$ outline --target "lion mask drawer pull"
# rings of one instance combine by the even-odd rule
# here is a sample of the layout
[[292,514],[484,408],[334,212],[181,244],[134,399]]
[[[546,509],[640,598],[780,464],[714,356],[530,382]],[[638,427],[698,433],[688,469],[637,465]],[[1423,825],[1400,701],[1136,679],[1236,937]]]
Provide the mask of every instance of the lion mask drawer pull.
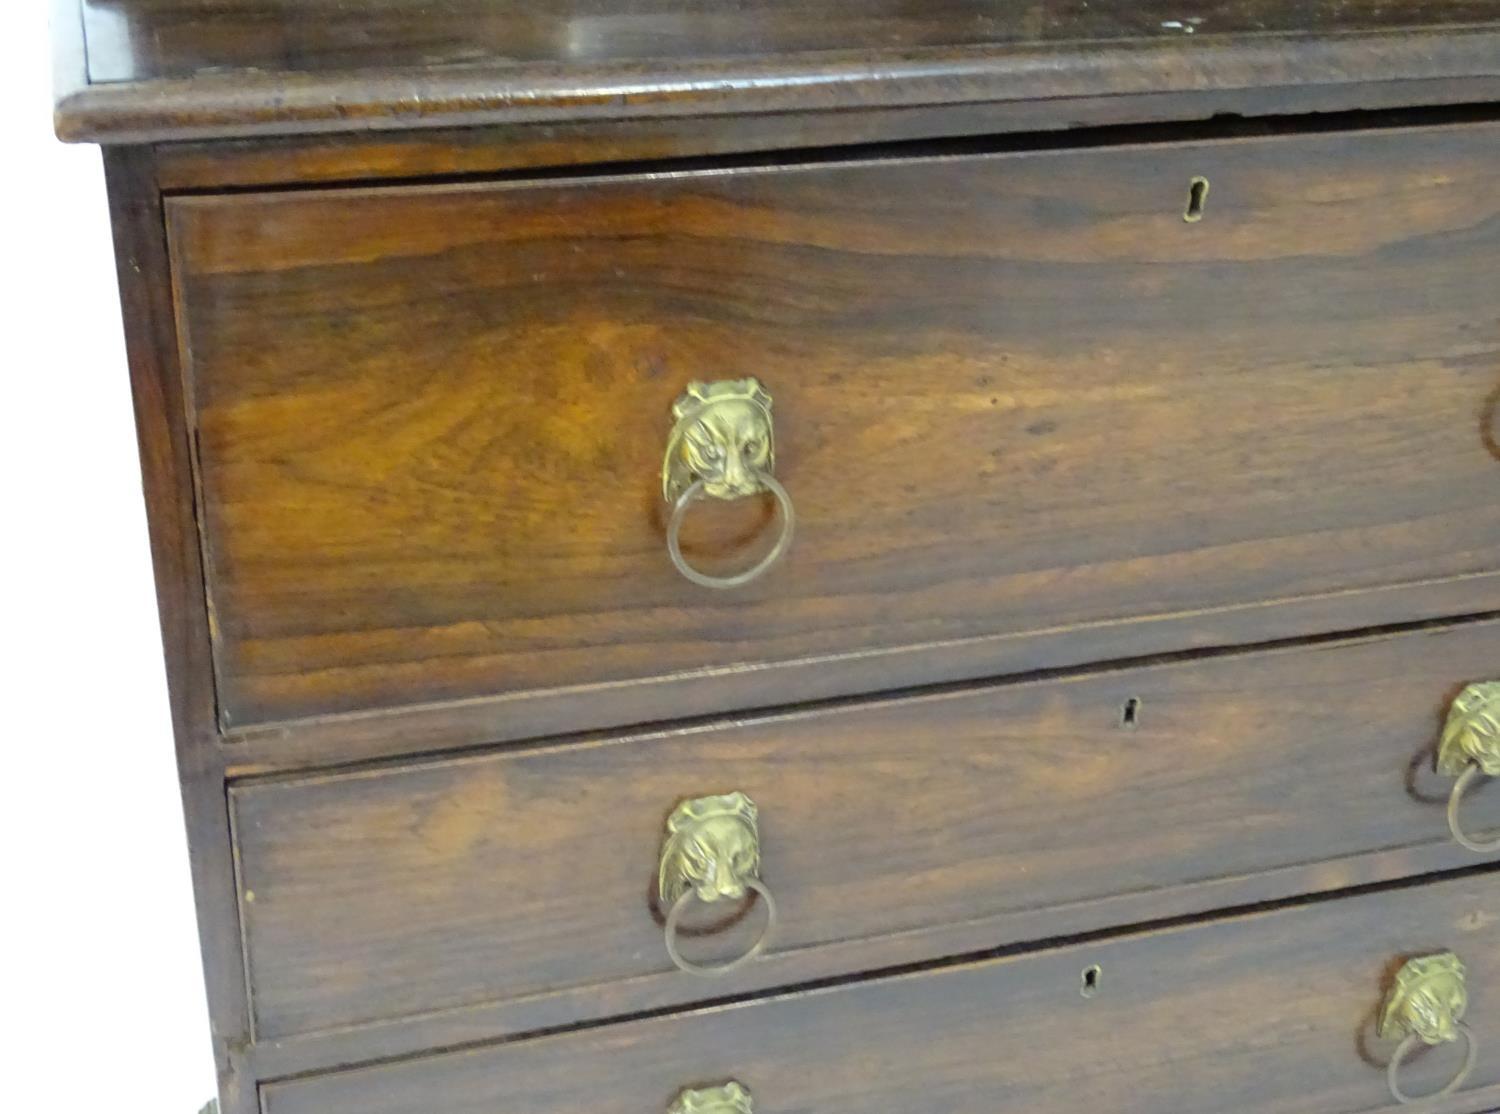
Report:
[[1450,829],[1456,841],[1469,850],[1486,854],[1500,851],[1500,833],[1488,839],[1468,835],[1461,825],[1459,812],[1466,793],[1481,778],[1500,775],[1500,682],[1486,682],[1468,685],[1454,702],[1447,717],[1436,757],[1438,772],[1458,778],[1449,799],[1448,820]]
[[744,1086],[734,1080],[717,1087],[700,1090],[684,1090],[669,1108],[668,1114],[753,1114],[752,1096]]
[[[1474,1068],[1477,1057],[1477,1044],[1470,1029],[1462,1021],[1467,1005],[1466,970],[1458,956],[1450,951],[1409,959],[1399,970],[1381,1012],[1378,1028],[1379,1036],[1402,1039],[1388,1065],[1387,1080],[1391,1095],[1402,1105],[1450,1095],[1462,1086]],[[1401,1088],[1399,1078],[1403,1064],[1420,1045],[1435,1046],[1461,1039],[1466,1043],[1465,1061],[1456,1075],[1439,1091],[1419,1097],[1408,1096]]]
[[[665,917],[665,945],[672,962],[686,973],[705,976],[723,975],[742,966],[762,952],[777,923],[777,908],[769,888],[761,881],[757,807],[743,792],[685,801],[670,815],[660,860],[658,890]],[[765,925],[752,946],[740,956],[719,965],[701,965],[684,959],[678,948],[678,929],[683,914],[694,901],[706,904],[744,900],[750,892],[758,896],[766,908]]]
[[[691,384],[673,406],[674,422],[662,468],[663,497],[672,507],[667,532],[668,552],[675,567],[689,581],[708,588],[727,589],[742,586],[760,577],[786,553],[792,537],[796,515],[789,495],[774,476],[774,432],[771,415],[772,397],[754,377],[741,380]],[[780,511],[779,535],[769,552],[751,567],[730,576],[710,576],[691,565],[681,553],[680,534],[692,505],[704,499],[733,501],[767,492],[773,495]]]

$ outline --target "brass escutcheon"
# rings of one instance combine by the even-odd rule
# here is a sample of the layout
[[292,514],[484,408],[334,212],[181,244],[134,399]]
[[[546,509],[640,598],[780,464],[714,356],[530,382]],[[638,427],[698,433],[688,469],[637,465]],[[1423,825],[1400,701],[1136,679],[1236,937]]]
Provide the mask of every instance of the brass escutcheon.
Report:
[[[1410,959],[1398,971],[1381,1012],[1377,1031],[1382,1038],[1402,1038],[1388,1065],[1387,1080],[1390,1093],[1399,1103],[1406,1104],[1450,1095],[1462,1086],[1474,1068],[1477,1057],[1477,1046],[1471,1030],[1462,1022],[1467,1006],[1466,969],[1456,953],[1449,951]],[[1399,1084],[1399,1071],[1411,1053],[1420,1045],[1434,1046],[1459,1040],[1466,1042],[1465,1062],[1451,1081],[1440,1090],[1428,1095],[1413,1097],[1402,1091]]]
[[752,1096],[744,1086],[734,1080],[717,1087],[698,1090],[683,1090],[669,1108],[668,1114],[753,1114]]
[[1488,838],[1472,836],[1464,831],[1459,816],[1461,805],[1467,792],[1480,779],[1500,775],[1500,682],[1481,682],[1467,686],[1450,707],[1436,755],[1436,766],[1439,772],[1458,779],[1450,795],[1447,814],[1450,829],[1456,841],[1469,850],[1486,854],[1500,851],[1500,833]]
[[[756,579],[780,559],[790,544],[796,518],[790,497],[774,476],[774,429],[771,416],[772,398],[756,378],[705,383],[693,381],[673,405],[673,424],[662,467],[662,497],[673,506],[667,529],[668,552],[680,574],[700,586],[721,589],[735,588]],[[686,561],[680,549],[680,533],[690,508],[701,499],[732,501],[765,493],[773,494],[780,512],[780,529],[771,551],[748,569],[726,577],[704,574]]]
[[[777,912],[772,894],[759,877],[760,857],[757,807],[743,792],[684,801],[670,814],[659,865],[658,892],[662,907],[668,910],[665,922],[665,943],[668,954],[675,966],[688,973],[707,976],[722,975],[740,967],[761,953],[776,924]],[[723,901],[742,901],[752,892],[766,905],[766,924],[750,950],[723,964],[706,966],[690,962],[680,954],[677,941],[680,918],[693,902],[712,904]]]

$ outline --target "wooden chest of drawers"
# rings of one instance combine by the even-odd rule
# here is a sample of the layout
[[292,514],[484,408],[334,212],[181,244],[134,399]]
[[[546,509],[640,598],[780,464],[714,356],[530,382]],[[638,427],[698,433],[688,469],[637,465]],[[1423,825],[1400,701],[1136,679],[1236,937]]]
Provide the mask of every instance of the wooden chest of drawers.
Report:
[[562,1114],[907,1114],[915,1111],[1352,1112],[1416,1101],[1451,1114],[1500,1109],[1500,806],[1484,788],[1500,754],[1500,3],[1294,3],[662,2],[68,0],[58,4],[61,134],[104,143],[224,1114]]

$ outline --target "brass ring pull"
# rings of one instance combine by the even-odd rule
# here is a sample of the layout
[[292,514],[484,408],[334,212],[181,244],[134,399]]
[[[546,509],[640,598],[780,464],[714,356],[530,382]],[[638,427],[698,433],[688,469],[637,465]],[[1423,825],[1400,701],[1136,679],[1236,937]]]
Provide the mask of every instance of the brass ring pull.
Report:
[[[1466,968],[1457,955],[1450,951],[1410,959],[1399,969],[1382,1010],[1378,1027],[1379,1036],[1402,1038],[1387,1066],[1387,1083],[1392,1098],[1404,1105],[1451,1095],[1465,1084],[1477,1062],[1477,1043],[1470,1029],[1462,1021],[1467,1005]],[[1461,1068],[1441,1090],[1413,1097],[1401,1089],[1399,1075],[1410,1054],[1420,1045],[1433,1046],[1461,1040],[1465,1041],[1465,1057]]]
[[1413,1032],[1404,1038],[1390,1061],[1387,1071],[1387,1082],[1390,1093],[1397,1102],[1404,1105],[1448,1096],[1460,1089],[1467,1080],[1477,1062],[1477,1044],[1469,1027],[1459,1022],[1455,1029],[1467,1045],[1464,1063],[1456,1075],[1442,1089],[1419,1096],[1410,1096],[1400,1088],[1399,1079],[1400,1070],[1410,1053],[1425,1043],[1418,1033]]
[[[685,801],[671,813],[661,854],[658,879],[658,896],[668,910],[663,928],[666,952],[675,966],[686,973],[707,977],[722,976],[743,966],[763,952],[778,922],[776,900],[759,876],[760,862],[757,807],[744,793],[733,793]],[[706,904],[743,900],[750,894],[755,894],[766,907],[765,925],[749,949],[731,960],[716,964],[699,964],[683,958],[678,945],[680,919],[694,901]]]
[[1474,782],[1485,775],[1483,768],[1476,762],[1471,762],[1465,769],[1454,786],[1448,802],[1447,817],[1449,828],[1455,840],[1466,849],[1483,854],[1500,853],[1500,833],[1487,840],[1467,834],[1462,828],[1459,816],[1460,808],[1465,795]]
[[690,961],[681,955],[677,942],[678,924],[684,911],[696,898],[696,892],[690,889],[677,899],[667,917],[664,932],[666,950],[674,965],[683,972],[704,977],[716,977],[725,975],[742,967],[761,954],[770,938],[777,921],[777,909],[770,891],[758,878],[745,881],[746,889],[756,894],[766,906],[766,919],[763,928],[750,948],[735,958],[715,964],[701,964]]
[[763,489],[773,493],[778,504],[780,523],[779,534],[773,547],[763,558],[746,570],[727,576],[714,576],[702,572],[687,562],[680,549],[680,532],[689,510],[696,501],[705,497],[706,480],[696,479],[678,499],[673,509],[667,532],[668,551],[674,565],[685,578],[703,587],[725,590],[742,586],[758,578],[780,559],[790,545],[795,519],[792,502],[784,487],[769,474],[757,474],[757,480]]
[[[759,578],[784,555],[791,543],[796,518],[791,498],[774,476],[774,429],[771,417],[772,398],[757,379],[691,383],[673,406],[674,422],[662,467],[663,498],[673,507],[667,529],[667,549],[674,566],[689,581],[711,589],[732,589]],[[765,493],[772,493],[777,503],[780,523],[777,539],[769,553],[745,571],[726,576],[712,576],[688,564],[681,551],[680,534],[690,508],[702,499],[733,501]]]
[[1450,830],[1455,840],[1468,850],[1484,854],[1500,852],[1500,833],[1489,839],[1471,836],[1464,831],[1459,818],[1460,808],[1466,794],[1480,778],[1500,776],[1500,682],[1483,682],[1468,685],[1455,700],[1448,714],[1436,755],[1436,766],[1439,772],[1458,778],[1448,802],[1447,817]]

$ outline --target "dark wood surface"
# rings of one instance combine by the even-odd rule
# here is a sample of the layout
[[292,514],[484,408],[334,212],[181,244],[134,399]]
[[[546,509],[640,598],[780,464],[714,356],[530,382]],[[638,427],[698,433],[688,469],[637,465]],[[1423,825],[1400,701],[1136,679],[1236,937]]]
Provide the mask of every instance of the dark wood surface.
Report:
[[836,2],[603,0],[554,6],[505,0],[390,1],[352,5],[335,0],[85,0],[57,21],[87,38],[88,78],[61,96],[58,127],[65,136],[115,141],[605,116],[684,115],[1071,98],[1086,96],[1357,84],[1385,79],[1496,78],[1500,1],[1474,0],[1394,4],[1365,0],[1223,0],[1185,5],[1159,0],[1057,0],[1022,5],[966,0]]
[[[1491,294],[1500,244],[1497,128],[1475,127],[589,181],[179,198],[169,204],[185,350],[194,398],[222,721],[228,730],[307,717],[498,697],[478,712],[500,733],[516,699],[552,702],[554,731],[597,726],[567,715],[599,691],[628,702],[649,687],[653,719],[675,715],[751,670],[795,699],[809,677],[843,677],[855,659],[891,655],[875,688],[914,682],[899,654],[1208,611],[1233,635],[1233,608],[1494,572],[1500,533],[1496,401],[1500,396],[1500,313]],[[778,472],[799,505],[799,536],[786,562],[749,589],[716,595],[681,580],[665,558],[658,477],[670,403],[689,379],[758,375],[777,398]],[[754,507],[695,514],[693,545],[725,549],[754,526]],[[1193,174],[1214,181],[1206,221],[1185,225],[1181,212]]]
[[[1303,906],[1301,897],[1449,872],[1477,861],[1444,836],[1440,783],[1421,765],[1444,704],[1462,680],[1495,673],[1496,619],[1332,641],[1325,632],[1500,611],[1497,256],[1496,129],[1481,122],[1500,97],[1500,1],[1396,4],[1315,0],[873,4],[450,0],[58,0],[58,130],[67,138],[156,145],[108,152],[110,190],[217,1063],[225,1114],[320,1114],[662,1109],[678,1086],[741,1073],[761,1110],[1356,1111],[1386,1107],[1370,1016],[1400,955],[1454,945],[1471,961],[1475,1029],[1494,1048],[1495,873]],[[703,601],[665,570],[653,490],[669,400],[688,377],[751,373],[777,392],[782,469],[805,515],[792,562],[742,599]],[[706,987],[667,968],[648,898],[664,811],[722,774],[762,801],[767,870],[788,917],[774,951],[730,982]],[[842,144],[971,137],[963,152],[1057,146],[1036,132],[1213,118],[1170,146],[1104,131],[1065,140],[1117,149],[641,177],[174,199],[176,306],[161,191],[352,183],[701,156],[833,159]],[[433,1057],[431,1051],[872,972],[865,983]],[[1442,105],[1426,133],[1335,134],[1360,120],[1289,115]],[[1298,908],[1054,948],[1061,938],[1292,898]],[[1484,1056],[1473,1088],[1432,1114],[1500,1108],[1500,1061]],[[572,733],[508,750],[352,768],[361,759]],[[898,978],[879,973],[1003,946],[1044,951]],[[859,704],[850,695],[1016,673],[1032,677]],[[1213,177],[1208,221],[1180,223],[1187,176]],[[810,700],[833,702],[748,719],[731,713]],[[1103,963],[1101,995],[1077,995],[1089,963]],[[590,730],[712,716],[597,738]],[[1117,719],[1130,696],[1145,702],[1133,731]],[[1261,142],[1257,128],[1331,132]],[[1476,822],[1496,819],[1493,791],[1473,802]],[[1223,648],[1313,637],[1252,655]]]
[[694,683],[692,678],[668,678],[621,687],[598,685],[565,694],[520,694],[321,717],[232,730],[215,737],[228,776],[238,778],[346,765],[360,761],[573,734],[580,723],[597,725],[590,730],[654,725],[670,714],[690,723],[715,718],[728,709],[765,708],[790,704],[835,705],[851,695],[886,691],[890,687],[946,684],[998,676],[1032,679],[1086,666],[1111,665],[1164,655],[1241,652],[1369,630],[1500,613],[1500,573],[1455,576],[1389,587],[1113,621],[1070,624],[1040,632],[913,646],[898,652],[874,650],[854,654],[823,669],[728,669],[715,675],[713,686]]
[[338,71],[470,65],[484,62],[574,64],[768,56],[827,51],[904,52],[924,48],[1020,43],[1184,39],[1192,35],[1288,33],[1333,34],[1500,23],[1498,0],[1447,0],[1391,4],[1382,0],[1201,0],[1187,5],[1166,0],[1046,0],[1025,4],[975,0],[867,0],[855,5],[832,0],[579,0],[554,5],[515,0],[369,0],[352,6],[344,0],[81,0],[93,81],[136,81],[224,70]]
[[933,149],[1019,150],[1062,145],[1101,146],[1155,139],[1228,139],[1284,133],[1289,128],[1308,133],[1411,124],[1482,123],[1496,119],[1500,80],[1403,79],[1385,75],[1348,85],[1312,85],[1297,89],[1231,88],[1188,94],[1070,97],[1064,115],[1051,100],[846,110],[834,113],[785,112],[675,119],[600,120],[200,142],[166,143],[158,147],[159,175],[165,190],[190,191],[506,174],[533,174],[592,165],[617,171],[657,161],[720,158],[785,160],[793,150],[866,158],[877,144],[889,157],[892,144],[931,140]]
[[[436,1107],[453,1114],[517,1110],[546,1114],[586,1108],[608,1114],[663,1110],[680,1088],[737,1079],[753,1091],[758,1114],[896,1114],[932,1110],[990,1114],[996,1109],[1099,1114],[1185,1114],[1224,1110],[1293,1113],[1390,1109],[1383,1069],[1393,1043],[1375,1038],[1371,1026],[1392,972],[1406,956],[1452,947],[1469,964],[1470,1020],[1482,1048],[1500,1038],[1495,1015],[1500,973],[1500,874],[1492,873],[1208,924],[1079,944],[1033,954],[602,1029],[266,1086],[265,1114],[425,1114]],[[1468,1092],[1444,1108],[1472,1111],[1494,1105],[1500,1058],[1481,1055]],[[1451,1046],[1413,1063],[1408,1087],[1438,1086],[1458,1062]],[[1090,999],[1080,994],[1082,971],[1099,965],[1098,992]]]
[[244,1069],[250,1026],[231,849],[224,759],[213,746],[217,735],[208,622],[196,525],[187,412],[178,365],[162,204],[153,154],[144,148],[106,151],[105,164],[144,490],[185,815],[212,1031],[210,1037],[219,1082],[221,1114],[253,1114],[259,1110],[254,1081]]
[[[571,996],[596,986],[605,1001],[629,981],[661,976],[679,1001],[775,981],[775,969],[711,983],[672,973],[651,899],[664,818],[680,800],[740,789],[760,805],[764,873],[782,911],[773,953],[807,953],[870,938],[906,936],[904,962],[936,958],[923,934],[962,922],[990,922],[988,945],[1014,943],[1027,924],[1016,915],[1153,891],[1165,908],[1177,888],[1305,866],[1300,882],[1314,890],[1344,883],[1343,858],[1448,841],[1443,805],[1450,784],[1427,769],[1445,707],[1465,682],[1500,675],[1500,624],[1489,622],[1362,641],[1135,669],[705,727],[337,775],[239,785],[231,792],[257,1035],[266,1040],[501,1000]],[[738,954],[761,927],[755,908],[737,926],[684,945],[701,959]],[[849,974],[835,948],[820,969],[799,968],[802,978]],[[1500,816],[1482,796],[1473,803],[1474,825]]]
[[[971,956],[989,952],[999,938],[1037,943],[1128,926],[1145,926],[1178,917],[1197,917],[1320,893],[1405,880],[1471,866],[1475,858],[1452,842],[1439,842],[1154,891],[1144,891],[1073,905],[1005,914],[990,919],[958,922],[913,934],[855,939],[772,955],[736,977],[737,998],[805,983],[833,969],[879,974],[906,967],[914,957]],[[261,1041],[246,1048],[242,1060],[256,1078],[270,1079],[318,1073],[347,1065],[425,1055],[433,1051],[575,1027],[578,1018],[633,1018],[645,1013],[725,1000],[700,986],[687,986],[675,971],[535,997],[483,1003],[412,1017]]]

